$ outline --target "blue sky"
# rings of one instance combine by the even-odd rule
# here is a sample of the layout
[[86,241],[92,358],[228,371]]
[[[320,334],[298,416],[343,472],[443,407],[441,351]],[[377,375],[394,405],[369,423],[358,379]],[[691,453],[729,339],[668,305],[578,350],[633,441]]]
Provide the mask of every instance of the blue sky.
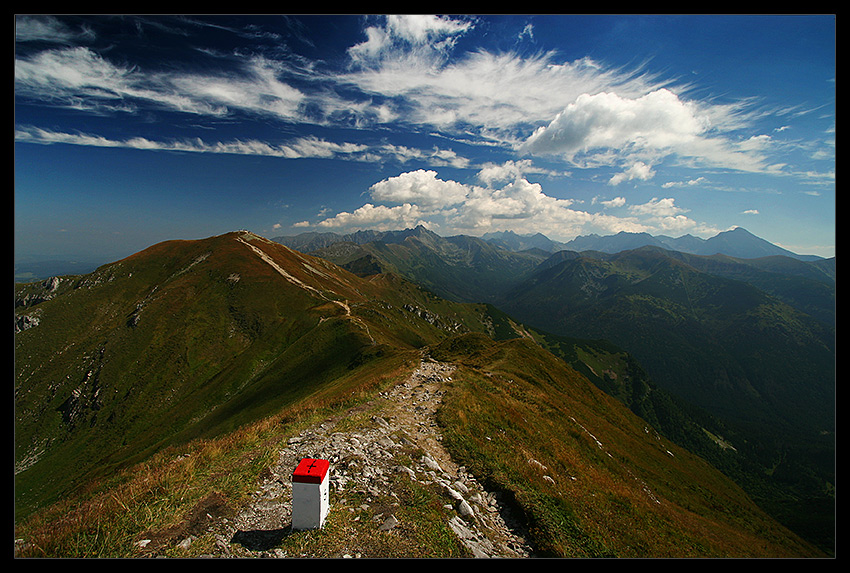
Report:
[[115,260],[163,240],[202,238],[244,228],[268,237],[312,231],[407,228],[421,223],[443,236],[510,230],[568,240],[578,235],[644,231],[656,235],[709,237],[738,225],[798,254],[835,255],[835,16],[426,16],[20,16],[16,17],[15,68],[15,257],[35,255]]

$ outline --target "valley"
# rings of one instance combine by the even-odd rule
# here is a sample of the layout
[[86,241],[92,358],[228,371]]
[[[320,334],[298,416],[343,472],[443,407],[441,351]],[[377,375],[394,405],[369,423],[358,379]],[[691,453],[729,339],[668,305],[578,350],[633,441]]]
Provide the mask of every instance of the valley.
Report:
[[[475,300],[462,292],[468,285],[487,284],[474,292],[521,323],[532,325],[551,340],[554,335],[611,342],[637,360],[655,401],[677,406],[657,417],[609,377],[591,375],[596,384],[657,424],[661,432],[711,460],[786,523],[806,530],[829,546],[834,527],[835,426],[835,260],[798,256],[772,245],[739,228],[705,241],[623,233],[608,237],[580,237],[572,243],[602,249],[576,252],[542,238],[503,234],[479,240],[469,237],[442,237],[420,228],[378,237],[326,237],[314,253],[356,271],[361,260],[418,281],[440,295],[459,301]],[[722,435],[735,448],[719,450],[682,429],[684,419],[695,420],[710,434]],[[583,367],[571,349],[567,354],[554,352]],[[307,235],[279,241],[318,240]],[[435,253],[452,253],[431,263]],[[820,508],[813,523],[810,507]],[[668,250],[677,245],[687,250]]]
[[[297,411],[317,413],[366,405],[405,380],[417,366],[422,349],[454,371],[440,390],[443,399],[434,414],[443,443],[455,461],[489,489],[510,498],[529,528],[528,541],[539,554],[557,556],[670,556],[681,555],[814,556],[822,553],[772,521],[743,494],[753,473],[734,452],[747,449],[739,431],[701,405],[697,408],[671,393],[633,350],[609,337],[544,327],[515,313],[504,314],[502,296],[534,277],[549,256],[537,251],[516,253],[469,238],[446,240],[417,228],[387,241],[324,245],[311,255],[244,231],[201,240],[165,242],[89,274],[16,286],[16,522],[32,524],[63,499],[91,504],[91,483],[105,483],[176,448],[191,460],[193,449]],[[252,478],[274,471],[271,460],[296,424],[276,424],[261,459],[269,460]],[[554,489],[528,474],[531,458],[566,479]],[[706,539],[703,519],[723,525]],[[736,486],[694,453],[736,477]],[[736,449],[720,449],[712,436],[722,436]],[[825,474],[813,471],[810,488],[822,483]],[[684,545],[650,539],[689,539]]]

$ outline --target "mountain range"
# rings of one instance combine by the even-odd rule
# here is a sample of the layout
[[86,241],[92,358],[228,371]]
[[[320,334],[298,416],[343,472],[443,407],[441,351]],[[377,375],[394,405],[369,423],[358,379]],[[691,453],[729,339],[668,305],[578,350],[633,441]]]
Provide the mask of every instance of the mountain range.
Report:
[[[454,429],[470,424],[475,411],[517,452],[562,467],[605,467],[596,449],[563,426],[579,421],[595,435],[619,444],[618,474],[665,493],[664,505],[637,503],[625,482],[611,474],[575,499],[578,490],[544,491],[509,476],[511,464],[483,444],[470,445],[461,431],[456,452],[520,502],[538,541],[562,539],[552,551],[581,553],[593,522],[593,540],[622,535],[622,517],[638,522],[631,549],[617,542],[621,556],[634,556],[660,535],[688,537],[688,554],[742,554],[733,537],[759,531],[764,555],[776,555],[776,543],[799,555],[819,554],[742,501],[739,487],[778,520],[829,552],[834,474],[834,348],[834,260],[807,262],[787,257],[747,260],[724,256],[702,257],[650,247],[616,254],[545,250],[541,244],[517,251],[475,237],[441,237],[421,227],[401,232],[365,232],[351,236],[308,235],[272,241],[244,231],[193,241],[167,241],[86,274],[16,285],[15,386],[16,524],[62,499],[88,491],[86,485],[144,461],[167,448],[221,436],[299,404],[348,405],[356,396],[373,395],[427,350],[460,366],[450,391],[467,397],[441,416]],[[674,442],[657,457],[659,436]]]
[[604,236],[593,234],[581,236],[564,243],[554,241],[541,234],[521,236],[509,231],[505,232],[485,234],[482,238],[487,241],[513,251],[539,249],[549,252],[566,251],[594,251],[613,253],[649,246],[657,247],[673,251],[706,256],[721,254],[737,258],[751,259],[772,256],[784,256],[805,261],[817,261],[823,258],[813,255],[799,255],[762,239],[754,235],[741,226],[706,239],[687,234],[676,238],[663,235],[653,236],[647,233],[620,232],[614,235]]
[[[560,251],[594,251],[613,253],[649,246],[653,246],[679,252],[707,256],[721,254],[737,258],[751,259],[772,256],[784,256],[805,261],[818,261],[824,258],[814,255],[800,255],[771,243],[754,235],[742,227],[737,227],[706,239],[687,234],[676,238],[664,235],[653,236],[647,233],[635,233],[623,231],[616,234],[605,236],[594,234],[579,236],[567,242],[555,241],[542,234],[520,235],[512,231],[493,232],[484,234],[481,240],[510,252],[535,251],[551,254]],[[293,236],[279,236],[272,239],[301,251],[310,252],[332,245],[342,243],[364,244],[372,242],[399,243],[421,229],[407,229],[400,231],[385,231],[363,230],[348,234],[308,232]]]
[[[696,255],[656,245],[662,240],[648,235],[621,233],[608,237],[584,237],[571,242],[605,250],[548,252],[544,236],[523,237],[508,233],[477,238],[465,236],[441,237],[421,227],[401,232],[338,237],[334,244],[329,235],[307,235],[275,239],[308,248],[321,237],[323,246],[312,252],[356,272],[396,272],[453,301],[487,301],[519,321],[547,332],[586,339],[605,339],[628,351],[647,370],[650,379],[662,389],[722,420],[727,436],[736,435],[751,467],[739,480],[768,506],[776,495],[772,488],[793,483],[782,506],[774,511],[798,515],[822,500],[834,477],[835,371],[835,260],[794,256],[740,228],[701,242],[685,237],[680,240],[712,255]],[[729,473],[740,472],[738,468],[723,468]]]

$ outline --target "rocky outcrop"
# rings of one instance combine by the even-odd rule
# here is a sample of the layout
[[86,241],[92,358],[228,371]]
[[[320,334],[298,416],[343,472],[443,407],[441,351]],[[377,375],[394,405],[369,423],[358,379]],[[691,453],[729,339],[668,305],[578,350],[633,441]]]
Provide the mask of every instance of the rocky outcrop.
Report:
[[40,322],[37,311],[28,315],[16,315],[15,318],[14,330],[15,334],[34,327],[38,326]]

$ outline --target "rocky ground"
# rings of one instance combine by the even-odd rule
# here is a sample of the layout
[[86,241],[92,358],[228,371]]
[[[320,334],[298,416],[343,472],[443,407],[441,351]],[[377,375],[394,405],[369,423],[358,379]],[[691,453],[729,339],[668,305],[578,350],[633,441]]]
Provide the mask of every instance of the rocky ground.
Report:
[[[196,526],[181,533],[172,532],[172,541],[189,548],[201,533],[197,523],[215,536],[215,548],[207,557],[376,557],[376,535],[403,536],[405,529],[404,517],[399,515],[399,498],[392,489],[399,475],[438,491],[445,501],[442,515],[471,557],[530,557],[533,553],[523,536],[520,526],[497,494],[487,491],[464,468],[457,465],[442,445],[435,415],[443,394],[442,385],[452,376],[453,366],[425,358],[408,380],[379,395],[374,402],[358,407],[359,412],[371,412],[367,423],[340,425],[331,420],[307,429],[293,439],[280,451],[278,464],[260,480],[252,504],[227,517],[214,517],[217,500],[212,496],[194,518]],[[309,534],[299,533],[304,541],[297,544],[281,542],[291,535],[291,473],[303,457],[327,459],[330,463],[330,512],[327,522],[342,523],[346,540],[335,539],[332,543],[309,543]],[[415,548],[400,541],[397,552],[411,551],[412,555],[396,554],[392,557],[427,557],[415,554]],[[144,553],[155,555],[156,540],[140,540],[140,547]],[[402,450],[416,453],[407,464],[400,464],[396,454]],[[356,429],[339,431],[339,427],[351,427]],[[355,412],[348,412],[350,419],[355,419]],[[184,537],[180,540],[174,539],[176,533]]]

